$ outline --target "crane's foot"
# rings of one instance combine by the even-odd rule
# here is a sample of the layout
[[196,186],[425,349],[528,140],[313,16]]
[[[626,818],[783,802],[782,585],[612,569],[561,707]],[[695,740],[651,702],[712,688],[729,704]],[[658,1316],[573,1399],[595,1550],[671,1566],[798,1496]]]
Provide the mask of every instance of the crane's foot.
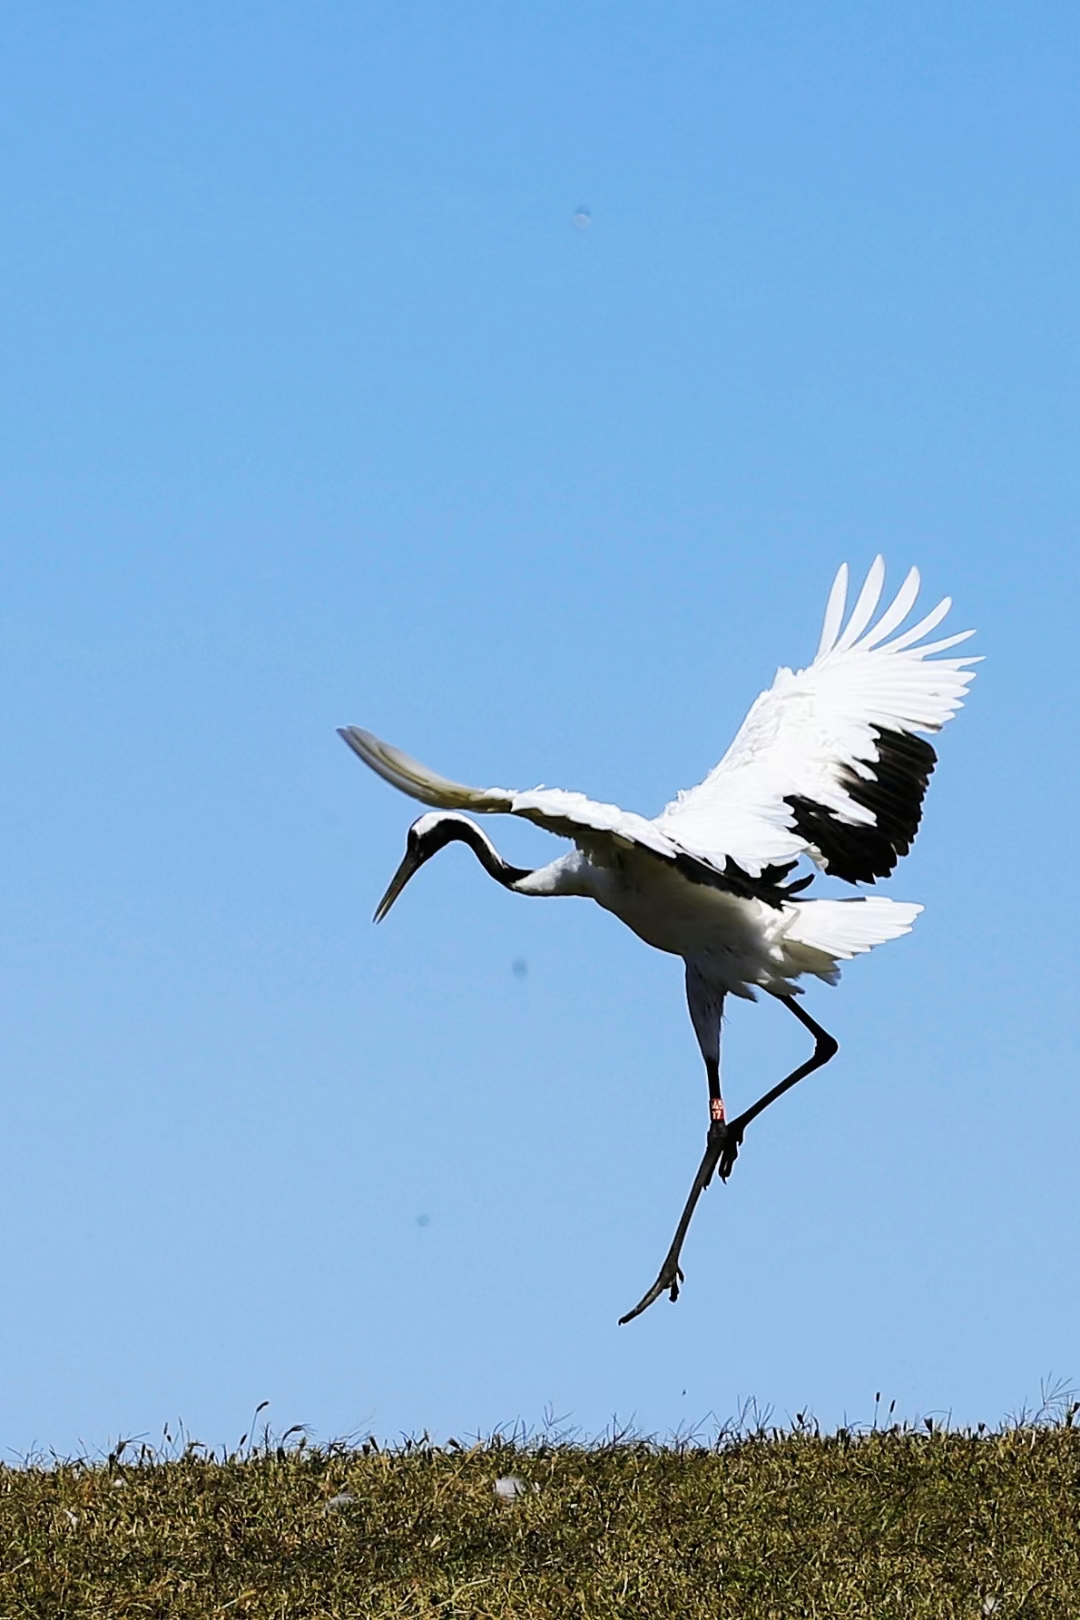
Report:
[[708,1130],[706,1153],[702,1168],[703,1186],[708,1186],[714,1173],[726,1182],[734,1165],[743,1140],[743,1127],[736,1122],[713,1121]]
[[717,1173],[722,1181],[726,1182],[733,1168],[743,1141],[743,1129],[736,1124],[724,1126],[724,1136],[719,1155]]
[[680,1285],[684,1278],[676,1260],[669,1255],[655,1283],[632,1310],[620,1318],[618,1325],[624,1325],[641,1314],[665,1292],[669,1293],[670,1300],[674,1303],[678,1299]]

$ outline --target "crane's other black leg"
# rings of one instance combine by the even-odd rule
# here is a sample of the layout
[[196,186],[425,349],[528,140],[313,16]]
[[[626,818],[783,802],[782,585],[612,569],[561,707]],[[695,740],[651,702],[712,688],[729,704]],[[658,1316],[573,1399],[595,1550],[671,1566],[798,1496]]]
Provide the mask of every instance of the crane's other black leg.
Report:
[[815,1049],[811,1058],[765,1094],[754,1104],[726,1126],[725,1138],[718,1164],[718,1174],[726,1182],[736,1160],[746,1127],[776,1100],[801,1080],[828,1062],[838,1052],[838,1042],[811,1017],[791,994],[775,997],[815,1036]]
[[[717,1169],[724,1180],[729,1176],[748,1125],[773,1102],[805,1077],[828,1062],[838,1051],[838,1043],[789,994],[777,997],[815,1037],[815,1051],[810,1058],[730,1123],[724,1121],[720,1102],[720,1119],[711,1118],[706,1147],[672,1243],[656,1281],[635,1307],[620,1319],[619,1325],[624,1325],[642,1313],[666,1291],[673,1303],[677,1299],[683,1276],[679,1263],[682,1247],[699,1199]],[[713,1076],[706,1058],[710,1084],[710,1108],[712,1112]],[[717,1066],[716,1083],[719,1093],[719,1075]]]

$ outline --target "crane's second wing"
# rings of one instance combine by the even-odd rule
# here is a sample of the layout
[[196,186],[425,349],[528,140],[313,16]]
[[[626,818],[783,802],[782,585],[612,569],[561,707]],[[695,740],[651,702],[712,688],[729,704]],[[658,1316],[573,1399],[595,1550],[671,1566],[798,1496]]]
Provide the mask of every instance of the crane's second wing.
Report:
[[351,726],[338,729],[343,739],[370,768],[401,791],[429,806],[480,813],[510,813],[526,819],[556,835],[573,840],[586,854],[602,863],[617,859],[619,850],[641,849],[675,867],[689,879],[745,896],[752,895],[778,907],[785,897],[777,885],[786,872],[766,873],[759,883],[722,856],[718,861],[689,852],[651,820],[576,792],[543,787],[522,791],[499,788],[476,789],[447,779],[366,730]]
[[682,793],[656,818],[656,827],[695,855],[715,863],[726,857],[754,877],[766,866],[808,853],[825,871],[852,882],[870,882],[889,873],[908,850],[918,828],[927,782],[937,760],[933,747],[918,733],[937,732],[961,705],[977,659],[932,657],[967,639],[971,631],[928,643],[924,639],[946,616],[952,602],[948,597],[913,627],[898,634],[918,595],[919,574],[912,568],[893,603],[872,623],[884,582],[884,563],[877,557],[845,626],[847,566],[841,566],[830,595],[819,649],[811,666],[798,672],[781,667],[771,688],[758,697],[726,755],[700,785]]

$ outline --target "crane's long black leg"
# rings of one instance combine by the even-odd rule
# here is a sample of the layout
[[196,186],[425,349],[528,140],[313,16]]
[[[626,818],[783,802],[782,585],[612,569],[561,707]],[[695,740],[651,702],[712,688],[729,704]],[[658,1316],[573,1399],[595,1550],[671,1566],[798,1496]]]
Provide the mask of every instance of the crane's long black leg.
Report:
[[812,1057],[764,1095],[753,1105],[728,1124],[718,1166],[719,1175],[726,1181],[732,1170],[746,1127],[769,1106],[802,1079],[831,1060],[838,1050],[838,1042],[813,1019],[792,995],[777,995],[777,999],[814,1035],[816,1044]]
[[[727,1125],[713,1117],[705,1150],[670,1248],[655,1283],[632,1310],[620,1319],[619,1325],[624,1325],[642,1313],[666,1291],[673,1303],[677,1299],[683,1275],[679,1265],[681,1250],[700,1196],[719,1166],[720,1176],[726,1180],[733,1166],[747,1126],[772,1103],[801,1080],[829,1061],[838,1051],[838,1043],[789,994],[777,997],[816,1038],[813,1056]],[[710,1101],[713,1096],[713,1076],[710,1070]]]

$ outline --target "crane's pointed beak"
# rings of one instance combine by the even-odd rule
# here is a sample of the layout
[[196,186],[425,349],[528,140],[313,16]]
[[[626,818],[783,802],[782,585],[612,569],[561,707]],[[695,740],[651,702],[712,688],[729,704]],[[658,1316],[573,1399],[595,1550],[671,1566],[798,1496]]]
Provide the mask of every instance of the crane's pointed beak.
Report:
[[423,859],[412,850],[408,850],[393,877],[374,914],[374,922],[378,923],[382,921],[409,880],[423,863]]

